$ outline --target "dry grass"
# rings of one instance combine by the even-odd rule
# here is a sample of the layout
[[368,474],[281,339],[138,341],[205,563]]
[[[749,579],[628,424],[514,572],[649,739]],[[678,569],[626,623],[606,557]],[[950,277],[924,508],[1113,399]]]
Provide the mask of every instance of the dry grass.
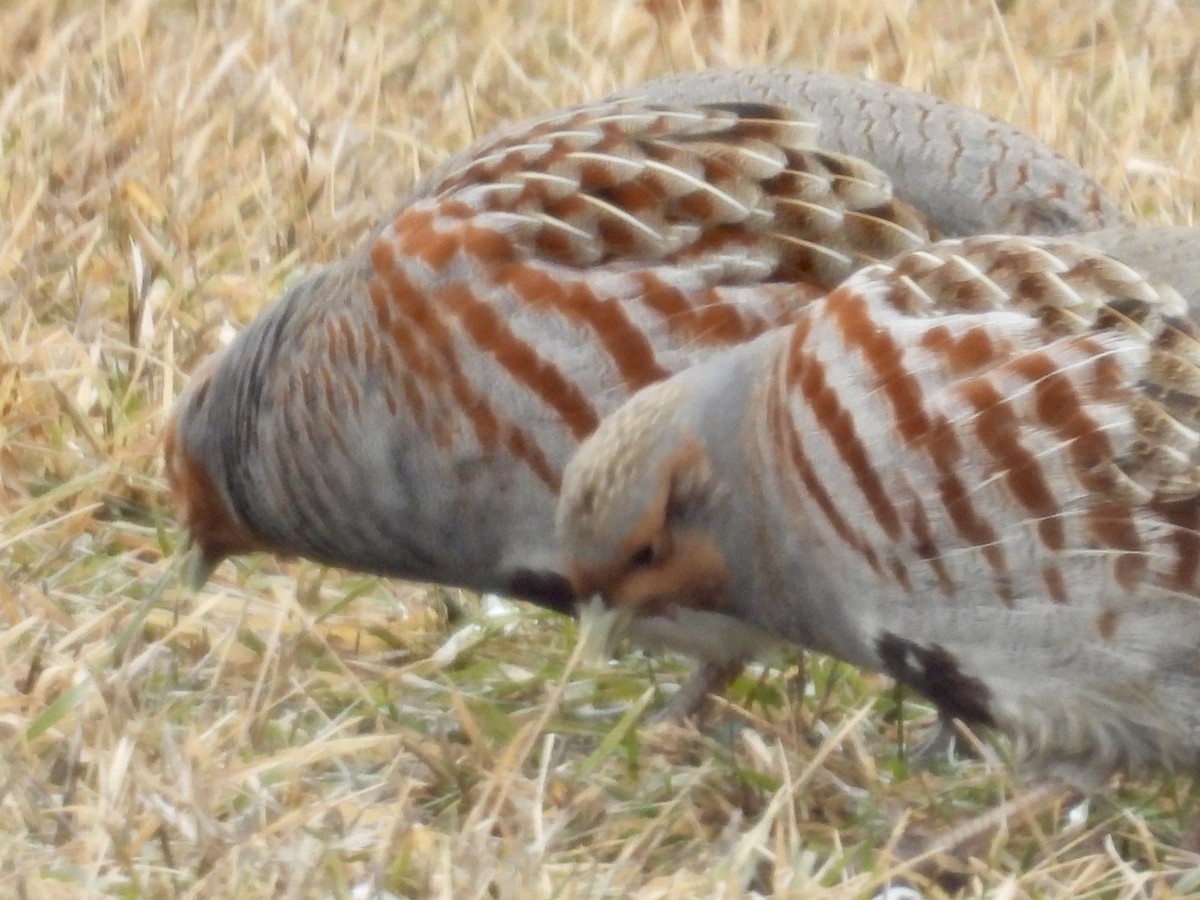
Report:
[[[495,610],[477,598],[256,559],[225,566],[199,596],[180,589],[156,443],[165,412],[189,370],[296,275],[349,249],[422,171],[498,121],[582,99],[671,69],[772,62],[867,74],[938,92],[1017,122],[1082,162],[1146,221],[1191,222],[1197,194],[1200,11],[1170,0],[1059,1],[614,0],[343,0],[9,0],[0,7],[0,567],[0,868],[3,896],[348,896],[523,897],[870,896],[893,873],[895,841],[990,806],[1013,789],[1003,767],[971,761],[937,773],[911,773],[901,753],[890,689],[843,667],[775,668],[738,683],[732,706],[702,731],[639,725],[636,714],[683,674],[680,663],[631,657],[604,670],[572,670],[573,626],[526,610]],[[968,869],[967,893],[994,896],[1160,896],[1198,884],[1195,858],[1171,849],[1193,810],[1189,782],[1128,785],[1078,825],[1047,818],[996,839]],[[927,720],[929,711],[909,701],[903,713]]]

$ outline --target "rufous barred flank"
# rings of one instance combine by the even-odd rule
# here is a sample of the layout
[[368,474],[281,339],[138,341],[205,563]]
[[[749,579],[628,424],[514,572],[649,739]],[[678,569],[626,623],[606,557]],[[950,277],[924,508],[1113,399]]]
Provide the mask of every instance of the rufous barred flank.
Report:
[[985,236],[940,242],[867,267],[803,311],[795,323],[711,358],[633,396],[585,441],[565,472],[557,518],[570,576],[580,592],[597,593],[619,620],[674,617],[688,625],[688,650],[696,653],[699,627],[708,627],[712,658],[722,658],[730,632],[801,645],[888,674],[926,694],[945,715],[1005,728],[1037,770],[1088,787],[1116,769],[1197,764],[1200,752],[1200,331],[1176,290],[1076,241],[1052,238]]
[[1072,231],[1121,225],[1116,206],[1078,168],[1016,129],[945,101],[875,82],[783,70],[751,70],[669,78],[609,99],[502,128],[436,168],[357,250],[295,285],[199,371],[179,399],[166,433],[166,468],[177,512],[196,545],[204,573],[233,553],[268,551],[381,574],[503,593],[569,612],[575,604],[554,532],[554,506],[565,461],[601,419],[636,390],[792,319],[802,307],[862,266],[924,243],[934,236],[990,229]]

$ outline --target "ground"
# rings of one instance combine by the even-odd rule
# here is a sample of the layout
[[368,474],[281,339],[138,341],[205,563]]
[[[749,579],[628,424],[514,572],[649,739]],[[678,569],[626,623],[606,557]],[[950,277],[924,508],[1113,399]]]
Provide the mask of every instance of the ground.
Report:
[[[931,712],[878,678],[823,661],[781,657],[742,678],[702,728],[648,725],[644,715],[687,675],[684,662],[626,654],[608,668],[576,664],[574,625],[557,617],[466,595],[256,558],[225,564],[201,593],[184,590],[158,448],[165,414],[191,370],[294,278],[351,249],[423,171],[499,122],[581,100],[661,73],[719,65],[784,64],[878,77],[943,95],[1019,124],[1088,168],[1141,221],[1192,224],[1197,198],[1200,9],[1182,0],[956,0],[615,0],[262,0],[7,0],[0,8],[0,742],[0,893],[25,897],[691,897],[714,896],[869,897],[901,872],[893,847],[995,805],[1015,784],[996,754],[918,772],[906,754]],[[969,895],[1151,897],[1200,889],[1196,857],[1180,851],[1195,805],[1190,781],[1127,782],[1083,809],[1019,823],[979,850],[960,883]]]

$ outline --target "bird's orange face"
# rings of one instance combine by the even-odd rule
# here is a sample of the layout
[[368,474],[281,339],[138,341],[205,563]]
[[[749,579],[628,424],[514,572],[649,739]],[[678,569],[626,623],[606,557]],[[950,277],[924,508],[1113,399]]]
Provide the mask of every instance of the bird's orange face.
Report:
[[188,534],[189,540],[198,556],[197,565],[189,579],[194,583],[201,584],[218,564],[229,556],[269,549],[264,542],[243,525],[225,501],[206,465],[185,443],[181,436],[181,419],[194,412],[204,403],[212,366],[209,361],[195,375],[186,395],[173,411],[164,434],[164,450],[165,472],[175,515]]
[[[730,582],[729,566],[722,549],[693,513],[711,502],[717,487],[708,459],[698,442],[692,441],[664,461],[656,492],[613,551],[605,560],[568,560],[567,571],[578,597],[601,596],[607,606],[640,615],[669,615],[672,609],[683,608],[718,611],[725,605]],[[622,502],[630,501],[630,494],[623,495]]]

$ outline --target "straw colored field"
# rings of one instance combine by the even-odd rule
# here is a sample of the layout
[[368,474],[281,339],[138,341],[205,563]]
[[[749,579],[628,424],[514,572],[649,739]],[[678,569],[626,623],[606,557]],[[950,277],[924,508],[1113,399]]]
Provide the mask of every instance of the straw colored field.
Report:
[[[904,760],[894,694],[883,680],[819,661],[803,672],[790,660],[739,681],[725,710],[702,730],[642,725],[637,714],[686,673],[681,662],[629,656],[606,669],[571,668],[574,627],[564,620],[467,596],[255,558],[224,565],[204,592],[190,596],[177,583],[177,535],[167,507],[157,446],[164,415],[189,371],[295,277],[350,249],[424,170],[500,121],[571,103],[669,70],[775,62],[872,76],[939,93],[1015,122],[1080,161],[1144,221],[1190,223],[1197,200],[1200,9],[1181,0],[968,2],[964,0],[614,0],[323,0],[8,0],[0,6],[0,838],[0,894],[31,897],[346,897],[869,896],[889,877],[896,842],[990,807],[1013,789],[1004,767],[969,761],[935,773],[910,771]],[[999,837],[968,869],[967,891],[992,896],[1159,896],[1198,884],[1194,858],[1173,849],[1194,810],[1189,781],[1126,785],[1081,818],[1041,819]],[[902,717],[929,721],[930,710],[909,698]]]

